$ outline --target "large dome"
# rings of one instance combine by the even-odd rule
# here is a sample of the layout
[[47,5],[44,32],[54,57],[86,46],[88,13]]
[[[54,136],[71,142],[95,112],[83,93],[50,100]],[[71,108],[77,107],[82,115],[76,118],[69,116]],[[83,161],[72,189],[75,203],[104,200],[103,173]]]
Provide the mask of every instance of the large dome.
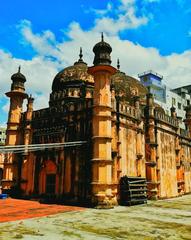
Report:
[[53,92],[58,91],[62,91],[65,87],[67,83],[74,81],[81,81],[93,83],[94,81],[93,76],[87,73],[88,67],[86,63],[82,61],[82,55],[80,55],[80,58],[77,63],[76,61],[73,66],[70,66],[60,71],[55,77],[53,81],[52,88],[52,90]]
[[114,87],[116,94],[116,95],[120,96],[122,100],[126,101],[130,101],[134,96],[139,96],[140,98],[144,98],[148,91],[146,87],[141,84],[141,82],[134,78],[130,76],[129,76],[122,72],[118,70],[117,73],[112,76],[112,83]]

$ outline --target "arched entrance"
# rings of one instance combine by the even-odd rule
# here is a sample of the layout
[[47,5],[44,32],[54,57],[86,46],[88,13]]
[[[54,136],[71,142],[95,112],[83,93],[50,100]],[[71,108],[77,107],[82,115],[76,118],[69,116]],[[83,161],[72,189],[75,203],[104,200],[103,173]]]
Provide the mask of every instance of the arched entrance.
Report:
[[48,161],[44,161],[44,164],[40,172],[39,177],[39,193],[41,194],[50,195],[58,194],[58,181],[57,168],[56,164],[52,161],[50,160],[46,160]]

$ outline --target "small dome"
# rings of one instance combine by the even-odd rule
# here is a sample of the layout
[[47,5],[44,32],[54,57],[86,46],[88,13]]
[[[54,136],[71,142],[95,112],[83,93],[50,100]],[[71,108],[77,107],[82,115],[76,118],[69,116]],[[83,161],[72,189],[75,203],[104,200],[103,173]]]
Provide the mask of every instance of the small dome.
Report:
[[18,72],[12,75],[11,78],[14,82],[15,80],[18,81],[26,82],[26,77],[20,72],[21,68],[19,65]]
[[111,79],[112,81],[113,86],[117,95],[121,97],[121,100],[128,101],[130,101],[132,97],[137,96],[141,97],[139,98],[144,98],[148,91],[146,87],[141,84],[141,82],[134,78],[130,76],[129,76],[122,72],[118,70],[116,74],[113,75]]
[[93,48],[93,52],[95,53],[94,61],[93,64],[96,65],[110,65],[111,63],[111,59],[110,55],[112,51],[112,49],[110,45],[104,41],[103,33],[102,32],[101,40],[100,42],[96,44]]
[[106,51],[110,53],[112,52],[112,49],[110,45],[103,40],[103,37],[102,40],[96,44],[93,48],[93,52],[95,53],[99,51]]

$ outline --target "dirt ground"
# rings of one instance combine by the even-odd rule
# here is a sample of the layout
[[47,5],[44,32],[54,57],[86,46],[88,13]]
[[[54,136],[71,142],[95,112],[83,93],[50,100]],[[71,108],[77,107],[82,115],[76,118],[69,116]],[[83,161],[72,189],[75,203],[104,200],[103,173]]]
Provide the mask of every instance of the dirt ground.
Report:
[[72,211],[81,211],[85,209],[86,208],[75,207],[71,206],[67,206],[52,204],[42,204],[37,201],[22,200],[7,198],[9,199],[6,199],[0,200],[0,223],[2,222],[6,222],[20,220],[31,218],[46,216],[58,213]]
[[119,206],[109,210],[87,209],[83,211],[76,210],[47,216],[10,222],[2,223],[0,225],[0,239],[3,240],[15,239],[40,240],[63,240],[86,239],[91,240],[118,239],[137,240],[135,239],[154,240],[152,239],[161,240],[179,240],[184,239],[191,240],[191,195],[181,197],[167,200],[154,201],[150,201],[145,205],[141,205],[130,207],[125,207]]

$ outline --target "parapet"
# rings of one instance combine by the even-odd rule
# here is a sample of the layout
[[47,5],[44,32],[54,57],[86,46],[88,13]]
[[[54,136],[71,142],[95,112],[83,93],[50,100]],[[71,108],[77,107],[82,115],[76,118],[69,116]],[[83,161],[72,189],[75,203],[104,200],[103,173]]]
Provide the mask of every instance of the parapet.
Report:
[[121,104],[120,102],[119,107],[119,113],[127,116],[130,117],[137,119],[140,119],[140,110],[136,108],[133,106],[127,105],[129,104],[123,104],[125,103]]
[[179,123],[178,119],[175,119],[163,113],[156,111],[155,112],[155,119],[156,119],[162,122],[177,128],[179,127]]

